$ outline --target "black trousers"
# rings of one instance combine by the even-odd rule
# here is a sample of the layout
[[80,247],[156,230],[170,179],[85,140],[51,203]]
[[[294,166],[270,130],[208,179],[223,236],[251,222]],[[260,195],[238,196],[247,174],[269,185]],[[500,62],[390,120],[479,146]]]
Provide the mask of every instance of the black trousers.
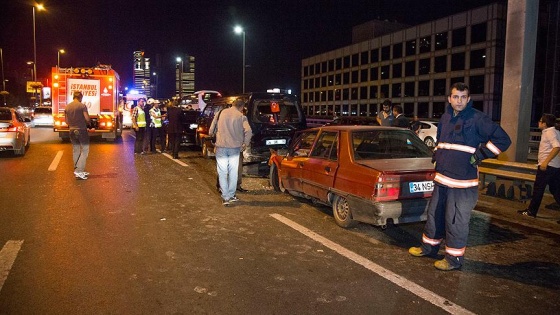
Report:
[[533,188],[533,195],[530,204],[527,209],[533,214],[537,214],[538,211],[543,198],[547,184],[551,193],[556,201],[556,202],[560,204],[560,168],[556,168],[548,166],[545,171],[540,168],[537,171],[536,177]]
[[136,137],[135,141],[134,150],[135,153],[139,153],[143,152],[144,145],[145,129],[147,128],[143,127],[139,127],[138,130],[135,130]]
[[174,158],[178,158],[178,154],[180,146],[181,138],[182,134],[180,133],[168,133],[169,147],[169,148],[172,152],[173,159]]
[[164,132],[162,127],[157,128],[153,127],[150,127],[150,149],[152,153],[156,153],[156,140],[159,136],[160,142],[160,150],[163,151],[165,150],[165,143]]

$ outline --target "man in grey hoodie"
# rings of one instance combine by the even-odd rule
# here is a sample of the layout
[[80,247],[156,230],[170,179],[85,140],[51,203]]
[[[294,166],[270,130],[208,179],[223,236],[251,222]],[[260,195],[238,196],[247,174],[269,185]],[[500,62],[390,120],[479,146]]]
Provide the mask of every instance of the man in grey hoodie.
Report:
[[252,136],[252,132],[247,119],[243,114],[244,102],[241,98],[234,101],[232,107],[223,110],[215,116],[210,127],[210,131],[215,131],[216,141],[215,145],[216,149],[215,153],[216,157],[218,177],[224,206],[229,206],[231,202],[234,202],[239,200],[235,195],[237,184],[239,161],[239,156],[244,149],[250,144],[250,140]]

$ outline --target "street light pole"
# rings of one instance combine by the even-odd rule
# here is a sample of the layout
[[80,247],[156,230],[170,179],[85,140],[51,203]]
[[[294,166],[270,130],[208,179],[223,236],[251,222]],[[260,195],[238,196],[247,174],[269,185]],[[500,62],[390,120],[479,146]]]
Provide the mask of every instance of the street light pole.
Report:
[[59,49],[57,52],[57,71],[59,71],[60,67],[60,54],[64,54],[65,52],[65,50],[63,49]]
[[243,75],[242,82],[242,92],[244,95],[245,91],[245,78],[246,64],[245,52],[246,48],[245,39],[245,33],[244,29],[240,26],[236,26],[234,29],[235,33],[240,34],[242,34],[243,42],[243,62],[242,77]]
[[37,6],[37,10],[42,11],[40,10],[44,10],[44,6],[41,4],[37,4],[32,7],[33,11],[33,31],[34,51],[34,75],[33,79],[36,83],[37,80],[36,67],[37,60],[36,59],[36,30],[35,13],[35,9]]
[[[179,96],[180,102],[182,102],[183,88],[182,84],[183,78],[182,71],[183,73],[183,61],[181,57],[177,57],[176,60],[178,64],[180,61],[179,76]],[[179,67],[179,64],[178,65]]]

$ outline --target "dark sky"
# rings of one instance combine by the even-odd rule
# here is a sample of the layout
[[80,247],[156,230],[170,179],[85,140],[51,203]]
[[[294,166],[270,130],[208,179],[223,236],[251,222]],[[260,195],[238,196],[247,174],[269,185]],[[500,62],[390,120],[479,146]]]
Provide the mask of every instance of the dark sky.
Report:
[[[291,88],[299,93],[301,59],[351,44],[351,27],[376,18],[415,25],[493,2],[473,0],[276,0],[215,1],[211,0],[163,0],[157,1],[135,0],[45,0],[46,12],[36,12],[37,64],[38,76],[46,78],[50,75],[50,67],[56,65],[58,48],[63,48],[68,52],[61,56],[61,67],[92,66],[99,62],[112,65],[120,74],[126,85],[132,82],[132,52],[142,48],[154,63],[158,58],[160,65],[159,97],[169,97],[173,93],[175,58],[181,53],[188,53],[196,57],[196,89],[215,89],[227,93],[242,92],[242,37],[233,32],[234,25],[241,24],[246,32],[246,75],[246,91],[261,91],[271,87]],[[0,46],[3,50],[5,77],[28,71],[25,62],[33,59],[33,37],[32,2],[23,0],[4,0],[0,12]]]

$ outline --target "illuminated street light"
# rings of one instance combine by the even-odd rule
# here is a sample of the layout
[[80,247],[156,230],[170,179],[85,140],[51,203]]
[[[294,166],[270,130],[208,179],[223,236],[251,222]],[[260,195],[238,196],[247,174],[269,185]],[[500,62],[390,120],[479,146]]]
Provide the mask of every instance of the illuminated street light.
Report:
[[37,4],[32,7],[33,11],[33,31],[34,51],[34,59],[33,63],[34,71],[34,75],[33,79],[35,83],[37,81],[36,66],[37,61],[36,56],[36,32],[35,13],[35,12],[36,7],[38,11],[44,11],[45,9],[43,5],[41,4]]
[[181,57],[177,57],[176,59],[177,63],[180,63],[181,65],[179,69],[179,98],[182,102],[183,86],[182,88],[183,74],[182,76],[183,68],[183,61]]
[[59,49],[57,52],[57,71],[60,67],[60,54],[64,54],[65,52],[65,50],[63,49]]
[[244,29],[240,26],[235,26],[234,31],[237,34],[242,34],[243,40],[243,69],[242,76],[243,74],[242,85],[242,93],[245,93],[245,73],[246,69],[245,60],[245,33]]

